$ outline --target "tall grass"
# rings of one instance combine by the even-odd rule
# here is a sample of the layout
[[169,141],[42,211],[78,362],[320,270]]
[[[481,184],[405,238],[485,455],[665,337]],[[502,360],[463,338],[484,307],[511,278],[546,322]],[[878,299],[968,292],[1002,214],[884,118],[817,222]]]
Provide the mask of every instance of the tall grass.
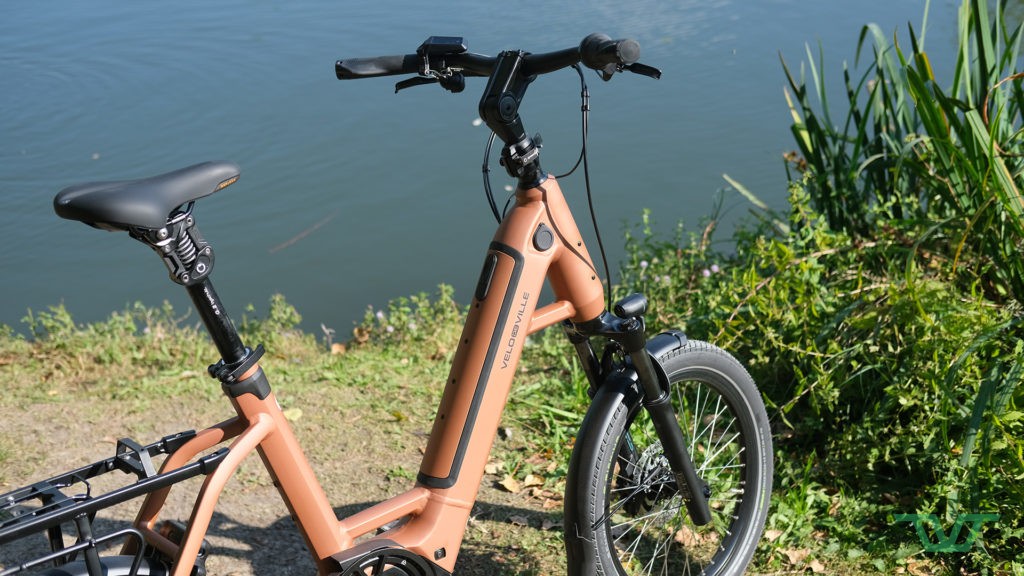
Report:
[[860,238],[877,234],[869,207],[878,206],[889,218],[926,220],[935,224],[927,236],[913,241],[949,250],[953,257],[946,272],[959,279],[981,278],[990,298],[1022,300],[1024,293],[1024,260],[1018,255],[1024,232],[1024,201],[1021,197],[1022,142],[1021,135],[1023,95],[1019,70],[1021,27],[1008,30],[1002,1],[991,14],[985,0],[965,0],[960,9],[957,59],[948,88],[937,79],[922,39],[909,27],[907,48],[872,24],[862,28],[855,61],[867,60],[867,70],[858,76],[844,66],[845,115],[835,122],[823,72],[808,50],[808,62],[797,77],[783,62],[790,89],[787,93],[801,164],[812,176],[808,189],[815,207],[827,217],[829,225]]
[[[995,324],[959,327],[956,353],[939,346],[935,359],[943,370],[930,372],[937,395],[919,409],[933,411],[920,433],[935,441],[924,448],[933,452],[930,496],[916,501],[922,510],[944,513],[947,520],[1010,500],[1018,510],[1024,500],[1024,451],[1021,444],[1024,363],[1018,361],[1024,348],[1021,307],[1024,298],[1024,226],[1022,118],[1024,101],[1020,68],[1021,26],[1008,26],[1004,0],[991,5],[985,0],[963,0],[958,13],[958,47],[951,80],[938,79],[921,37],[909,26],[905,43],[870,24],[863,28],[856,47],[855,68],[863,64],[867,69],[859,75],[843,66],[844,100],[837,105],[831,99],[820,56],[817,63],[810,49],[798,76],[783,62],[789,88],[786,92],[798,154],[791,157],[792,167],[803,174],[810,205],[824,218],[828,229],[848,235],[851,246],[902,245],[908,249],[902,274],[907,286],[917,287],[908,295],[935,332],[947,331],[950,318],[959,317],[955,300],[974,301],[981,308],[999,306],[1005,315]],[[934,280],[957,287],[958,292],[941,315],[928,307],[935,294],[922,293]],[[1002,543],[1021,542],[1021,515],[1014,513],[1004,518]],[[929,335],[922,333],[877,349],[877,355],[900,350],[900,346],[927,344]],[[844,325],[858,314],[855,307],[844,311]],[[914,318],[908,327],[889,336],[909,337]],[[889,324],[879,319],[875,337]],[[858,381],[850,378],[839,386],[844,390]],[[912,403],[912,394],[898,400]]]

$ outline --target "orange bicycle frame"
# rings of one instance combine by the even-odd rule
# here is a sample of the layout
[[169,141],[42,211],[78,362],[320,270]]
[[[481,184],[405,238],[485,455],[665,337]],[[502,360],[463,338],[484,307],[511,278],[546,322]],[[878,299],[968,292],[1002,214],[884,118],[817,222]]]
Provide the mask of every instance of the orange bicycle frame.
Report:
[[[598,317],[604,309],[604,289],[556,180],[550,177],[537,187],[517,190],[515,204],[500,225],[489,247],[414,488],[339,521],[271,391],[263,398],[249,391],[231,399],[238,417],[202,431],[164,461],[161,473],[173,470],[220,443],[231,440],[229,455],[203,482],[182,543],[174,544],[154,529],[170,488],[148,494],[135,523],[150,544],[175,559],[174,576],[186,576],[192,569],[221,491],[238,466],[253,450],[257,450],[305,540],[322,575],[332,572],[359,538],[406,517],[402,525],[374,537],[389,545],[397,545],[430,560],[451,573],[527,335],[565,320],[584,321]],[[538,308],[538,300],[546,277],[555,295],[554,302]],[[257,364],[237,380],[241,383],[264,377]]]

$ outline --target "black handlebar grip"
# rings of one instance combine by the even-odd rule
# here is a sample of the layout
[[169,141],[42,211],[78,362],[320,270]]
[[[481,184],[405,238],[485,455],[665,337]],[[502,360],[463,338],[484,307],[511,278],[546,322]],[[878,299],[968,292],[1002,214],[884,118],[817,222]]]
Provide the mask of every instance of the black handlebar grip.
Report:
[[364,58],[354,58],[336,61],[336,75],[339,80],[366,78],[391,75],[413,74],[418,73],[421,60],[416,54],[410,55],[399,55]]
[[600,70],[610,65],[629,65],[635,63],[640,57],[640,47],[637,41],[630,39],[622,39],[614,40],[605,34],[593,33],[584,38],[579,47],[581,60],[584,65],[593,69]]

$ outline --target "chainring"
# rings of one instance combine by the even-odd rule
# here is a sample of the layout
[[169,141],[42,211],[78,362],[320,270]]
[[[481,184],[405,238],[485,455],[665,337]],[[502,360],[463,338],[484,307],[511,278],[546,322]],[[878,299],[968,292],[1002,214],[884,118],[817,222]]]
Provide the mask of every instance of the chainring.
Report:
[[341,572],[340,576],[435,576],[436,572],[431,565],[422,557],[403,548],[391,547],[376,550],[369,552],[354,560]]

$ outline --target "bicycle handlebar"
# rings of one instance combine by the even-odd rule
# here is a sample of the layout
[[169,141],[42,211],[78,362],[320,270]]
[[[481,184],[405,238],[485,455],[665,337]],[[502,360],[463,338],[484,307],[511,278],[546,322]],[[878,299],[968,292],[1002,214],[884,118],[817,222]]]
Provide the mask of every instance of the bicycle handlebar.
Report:
[[479,103],[480,117],[505,145],[502,151],[502,164],[510,175],[535,185],[546,177],[539,164],[539,145],[525,130],[518,111],[528,87],[535,77],[580,63],[599,72],[606,82],[617,72],[626,70],[654,78],[660,77],[660,70],[637,63],[640,53],[639,44],[633,39],[612,40],[608,35],[594,33],[587,36],[577,46],[556,51],[534,54],[518,50],[506,50],[493,57],[468,52],[462,37],[432,36],[422,43],[414,54],[338,60],[335,65],[337,78],[342,80],[394,75],[415,75],[396,83],[395,92],[410,87],[436,83],[450,92],[461,92],[465,87],[465,76],[481,76],[490,78]]
[[[396,55],[338,60],[335,65],[337,78],[341,80],[367,78],[393,75],[424,74],[423,63],[428,64],[430,69],[442,69],[458,70],[469,76],[490,76],[498,58],[466,52],[456,53]],[[525,54],[523,60],[523,72],[527,75],[537,75],[552,72],[581,62],[587,67],[610,74],[615,68],[632,65],[638,60],[640,52],[639,44],[631,39],[614,40],[604,34],[595,33],[587,36],[578,46],[556,51],[534,54]]]

